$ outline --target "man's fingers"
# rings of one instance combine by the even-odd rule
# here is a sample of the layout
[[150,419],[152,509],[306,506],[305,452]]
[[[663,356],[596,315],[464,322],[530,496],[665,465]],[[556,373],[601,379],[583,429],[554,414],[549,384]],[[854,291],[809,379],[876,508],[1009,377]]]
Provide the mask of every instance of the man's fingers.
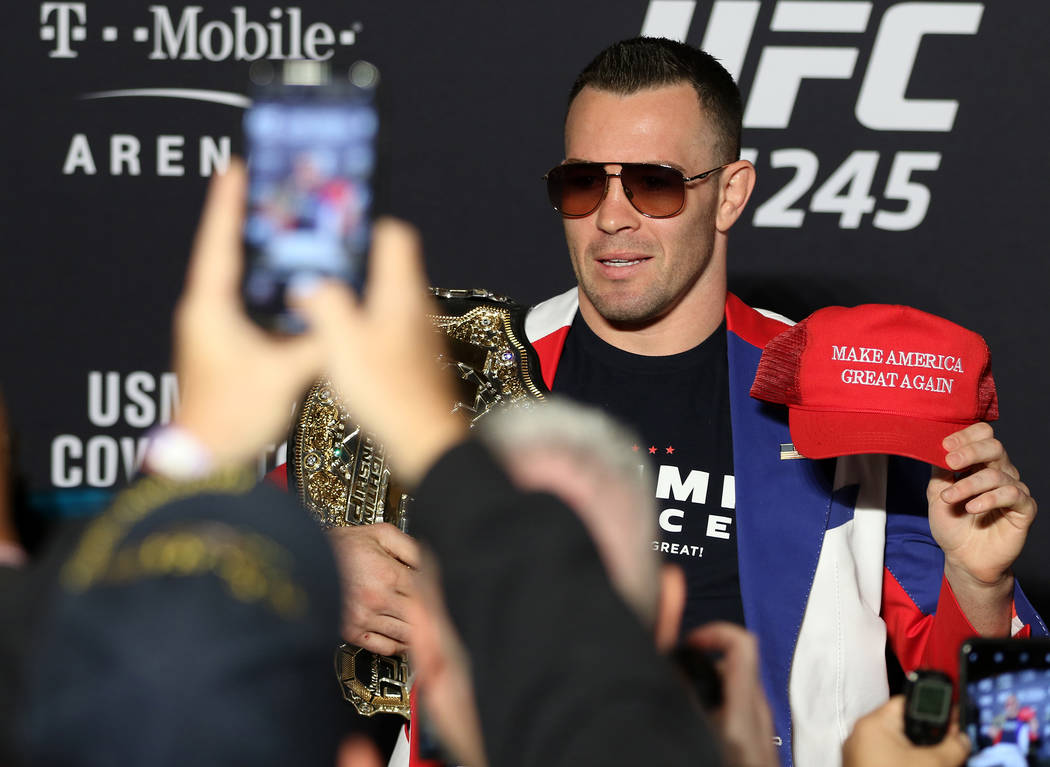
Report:
[[[1018,485],[1008,484],[994,489],[984,493],[968,501],[965,506],[966,511],[972,514],[982,514],[996,510],[1008,510],[1022,517],[1032,517],[1035,513],[1035,502],[1031,497],[1022,492]],[[1015,520],[1020,518],[1015,516]]]
[[[369,610],[355,609],[352,605],[344,615],[342,633],[345,640],[374,651],[381,652],[373,646],[377,643],[395,643],[399,645],[406,645],[411,635],[411,625],[401,618]],[[410,611],[407,600],[403,601],[401,605],[407,615]]]
[[957,503],[966,502],[966,511],[973,513],[979,513],[998,508],[1020,508],[1031,502],[1031,498],[1027,491],[1027,486],[1017,481],[1011,476],[996,468],[985,468],[961,479],[942,491],[941,498],[946,503]]
[[412,538],[395,526],[389,523],[381,523],[374,526],[377,541],[386,551],[401,562],[414,569],[418,569],[421,561],[421,554],[419,544]]
[[[348,625],[354,625],[360,631],[376,629],[383,633],[388,633],[374,624],[380,616],[404,623],[409,624],[414,594],[403,594],[385,586],[377,590],[363,591],[349,594],[347,598],[348,615],[347,620]],[[402,632],[395,630],[393,634],[387,634],[396,639],[407,639]],[[407,572],[413,572],[404,567]]]
[[427,285],[423,265],[420,238],[416,229],[403,221],[391,218],[383,218],[376,222],[373,228],[366,289],[366,300],[370,306],[389,306],[423,297]]
[[752,635],[746,629],[736,624],[726,621],[711,621],[691,630],[686,640],[691,644],[695,643],[701,645],[706,649],[723,649]]
[[946,437],[942,442],[942,446],[948,451],[953,451],[967,444],[978,441],[991,438],[994,433],[993,429],[987,422],[979,422],[951,434]]
[[758,645],[754,634],[735,624],[720,621],[706,624],[690,632],[685,641],[689,646],[712,652],[720,652],[724,655],[716,665],[726,690],[735,689],[743,693],[760,690],[760,683],[758,677]]
[[771,765],[777,763],[772,716],[758,677],[758,650],[755,636],[740,626],[726,622],[711,622],[691,631],[685,641],[691,647],[724,653],[724,657],[717,665],[723,688],[724,702],[717,715],[720,731],[731,763],[743,765]]
[[[369,259],[368,276],[365,288],[366,303],[370,306],[397,306],[423,295],[426,285],[423,269],[419,238],[414,228],[403,222],[387,218],[374,224],[372,249]],[[310,325],[330,342],[343,338],[361,321],[360,299],[345,285],[333,280],[308,280],[292,286],[290,301],[305,317]]]
[[898,729],[903,725],[904,717],[905,699],[903,695],[895,695],[888,700],[884,705],[872,712],[869,716],[875,719],[889,723],[893,729]]
[[845,767],[864,767],[868,765],[898,764],[921,765],[932,767],[960,767],[965,761],[970,751],[969,740],[954,727],[940,743],[933,746],[915,746],[907,738],[904,732],[904,696],[897,694],[877,709],[858,720],[843,747],[843,763]]
[[963,765],[970,755],[972,748],[971,742],[966,734],[957,730],[948,733],[942,742],[934,747],[941,757],[941,763],[948,766]]
[[946,463],[953,469],[957,471],[980,464],[988,464],[1003,471],[1015,479],[1020,479],[1020,473],[1010,461],[1003,445],[994,435],[994,430],[989,424],[982,422],[970,426],[950,435],[943,440],[942,445],[947,452]]
[[385,615],[377,615],[370,621],[365,633],[371,633],[381,635],[400,644],[407,644],[411,635],[411,629],[410,624],[398,618]]
[[986,468],[957,480],[943,492],[943,498],[950,503],[957,503],[1011,482],[1009,477],[996,469]]
[[265,334],[262,337],[274,356],[273,366],[278,370],[270,377],[274,383],[291,388],[291,397],[298,398],[307,384],[317,378],[326,362],[326,347],[319,333],[311,325],[305,331],[297,335],[283,336]]
[[353,330],[360,322],[360,311],[358,301],[348,286],[335,280],[324,280],[293,282],[288,294],[290,304],[303,316],[311,330],[321,338],[326,348],[332,349],[334,345],[344,343]]
[[416,580],[414,577],[415,570],[407,566],[401,566],[394,584],[394,589],[397,595],[402,598],[413,598],[417,595],[414,590],[416,586]]
[[317,334],[312,329],[299,336],[277,340],[285,344],[283,351],[285,365],[284,370],[288,375],[288,385],[292,387],[294,396],[298,397],[307,383],[316,379],[322,369],[325,359],[324,352],[325,348]]
[[[416,601],[414,593],[399,593],[390,596],[385,605],[378,611],[378,615],[395,620],[400,624],[408,626],[412,624],[413,605]],[[402,631],[395,630],[391,637],[404,641],[408,641],[410,637]],[[413,571],[407,571],[410,575]]]
[[745,657],[757,657],[757,643],[753,634],[735,624],[722,621],[715,621],[703,625],[690,632],[686,639],[688,645],[710,651],[719,651],[729,655],[739,655]]
[[238,293],[242,268],[242,245],[241,241],[246,189],[246,176],[243,164],[234,158],[225,173],[214,175],[211,181],[196,237],[187,274],[186,293],[193,295],[215,295],[227,298]]
[[407,644],[393,639],[382,634],[374,632],[366,632],[355,638],[346,639],[351,643],[377,654],[389,656],[396,655],[407,651]]
[[977,465],[991,465],[1004,470],[1010,469],[1016,473],[1016,469],[1011,464],[1004,447],[998,439],[991,438],[970,443],[960,447],[946,454],[946,463],[954,470],[958,471]]
[[939,494],[954,484],[956,480],[953,472],[935,465],[931,466],[931,479],[927,491],[927,497],[929,501],[933,500],[934,494]]

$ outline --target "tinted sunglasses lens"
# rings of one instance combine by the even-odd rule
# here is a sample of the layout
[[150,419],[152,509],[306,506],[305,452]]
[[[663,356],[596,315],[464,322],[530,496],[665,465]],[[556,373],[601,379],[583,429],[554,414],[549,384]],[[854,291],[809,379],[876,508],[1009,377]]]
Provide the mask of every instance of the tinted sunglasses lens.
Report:
[[636,164],[632,165],[624,164],[621,170],[621,180],[633,205],[642,213],[654,217],[667,217],[679,213],[684,203],[684,192],[685,186],[683,176],[675,169],[654,165]]
[[558,166],[550,171],[547,176],[548,196],[553,207],[565,216],[585,216],[594,210],[600,202],[605,191],[606,175],[603,166],[591,164],[579,163]]

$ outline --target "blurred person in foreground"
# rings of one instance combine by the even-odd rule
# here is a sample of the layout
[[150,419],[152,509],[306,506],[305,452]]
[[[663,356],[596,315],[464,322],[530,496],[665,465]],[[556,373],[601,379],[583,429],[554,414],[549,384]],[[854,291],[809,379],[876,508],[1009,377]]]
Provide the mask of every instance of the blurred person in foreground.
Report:
[[11,457],[12,445],[4,397],[0,390],[0,765],[11,759],[13,750],[11,726],[15,711],[16,691],[19,685],[18,662],[26,639],[23,621],[19,619],[24,607],[20,592],[24,577],[22,570],[27,561],[27,556],[20,540],[14,518]]
[[18,765],[91,765],[334,765],[345,718],[331,678],[332,647],[339,628],[340,596],[334,558],[323,534],[291,499],[272,488],[257,485],[252,461],[264,444],[285,426],[281,412],[320,371],[321,346],[312,334],[292,339],[269,336],[250,322],[239,306],[240,172],[214,188],[201,222],[182,297],[175,313],[174,365],[183,391],[182,405],[172,424],[153,435],[147,450],[144,473],[78,536],[31,565],[28,596],[40,604],[26,651],[24,689],[17,708]]
[[[475,427],[476,438],[490,450],[519,490],[554,495],[578,516],[594,544],[612,586],[653,639],[657,651],[666,657],[677,644],[685,594],[684,574],[676,564],[662,563],[651,542],[656,534],[656,508],[645,476],[639,469],[632,446],[637,440],[627,429],[597,409],[552,396],[542,405],[492,412]],[[431,557],[418,577],[420,598],[411,614],[414,628],[410,648],[424,709],[464,765],[481,767],[486,763],[471,684],[470,663],[451,622],[434,573],[441,569]],[[726,656],[719,664],[725,678],[720,685],[714,682],[715,669],[709,662],[702,694],[725,699],[712,713],[724,763],[744,767],[773,767],[777,764],[771,718],[758,678],[757,647],[752,636],[742,628],[724,622],[708,625],[690,634],[684,645],[698,651],[715,651]],[[393,767],[409,764],[409,728],[406,724],[389,763]],[[715,757],[696,754],[697,764],[708,762]],[[703,715],[698,699],[695,714],[698,726]],[[418,732],[410,732],[414,745],[418,745]],[[560,629],[571,634],[575,623]],[[621,737],[635,737],[632,729]]]

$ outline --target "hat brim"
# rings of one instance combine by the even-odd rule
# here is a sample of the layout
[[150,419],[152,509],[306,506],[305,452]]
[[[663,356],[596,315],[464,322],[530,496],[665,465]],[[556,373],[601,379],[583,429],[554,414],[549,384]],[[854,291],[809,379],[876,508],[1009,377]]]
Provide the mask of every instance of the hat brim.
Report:
[[945,437],[971,424],[967,423],[935,421],[903,415],[850,412],[832,412],[805,410],[791,408],[789,414],[789,426],[795,450],[803,456],[816,459],[868,453],[901,455],[948,469],[945,460],[947,454],[941,443]]

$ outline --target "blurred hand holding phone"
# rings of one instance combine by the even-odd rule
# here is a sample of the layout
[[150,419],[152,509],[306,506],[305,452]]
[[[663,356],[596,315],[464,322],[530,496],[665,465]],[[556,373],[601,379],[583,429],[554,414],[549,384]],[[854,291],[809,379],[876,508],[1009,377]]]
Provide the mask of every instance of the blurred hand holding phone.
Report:
[[244,229],[246,259],[243,292],[247,312],[260,325],[283,334],[303,331],[303,320],[286,306],[286,291],[299,280],[338,278],[359,292],[363,286],[370,236],[379,125],[376,92],[380,74],[375,66],[362,60],[352,65],[347,79],[330,78],[324,61],[288,61],[279,82],[258,85],[244,123],[249,175],[248,207]]
[[1028,639],[972,639],[963,644],[960,653],[960,706],[961,726],[973,745],[973,752],[967,763],[968,767],[1050,767],[1050,638]]

